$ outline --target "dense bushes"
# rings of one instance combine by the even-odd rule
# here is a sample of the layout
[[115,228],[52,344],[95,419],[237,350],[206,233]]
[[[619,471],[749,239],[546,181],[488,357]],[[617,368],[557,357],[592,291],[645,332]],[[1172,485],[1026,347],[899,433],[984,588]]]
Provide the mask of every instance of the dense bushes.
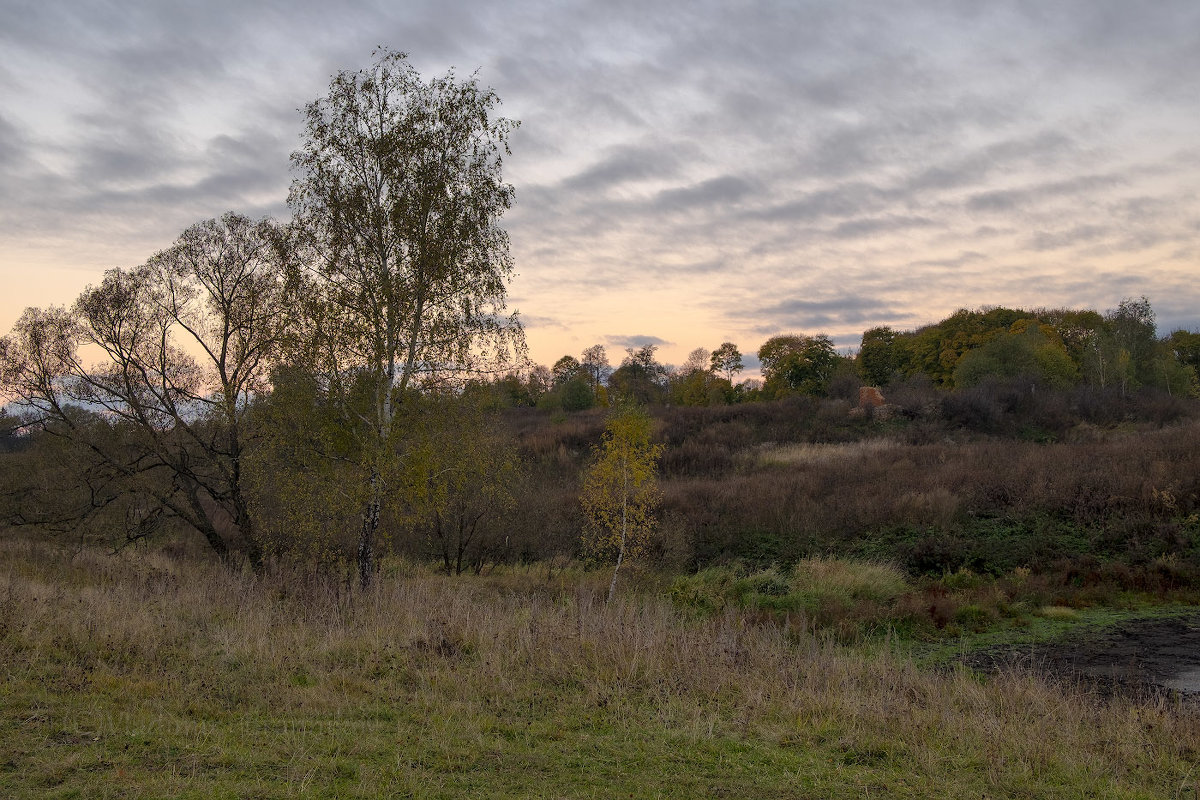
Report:
[[[1128,395],[1083,388],[1059,391],[988,382],[950,395],[914,381],[889,392],[889,406],[873,414],[852,411],[845,402],[807,398],[735,406],[656,409],[658,435],[667,447],[662,460],[663,522],[652,556],[670,567],[698,569],[735,559],[765,567],[826,553],[889,560],[913,574],[937,575],[962,568],[998,576],[1022,565],[1040,569],[1089,555],[1141,571],[1165,556],[1200,564],[1200,426],[1190,420],[1195,404],[1166,396]],[[538,529],[555,553],[571,549],[579,522],[574,499],[578,472],[604,424],[598,409],[556,421],[535,412],[515,412],[504,418],[535,473],[528,503],[546,505],[548,494],[560,493],[555,521],[538,520]]]
[[[962,569],[999,576],[1019,567],[1047,570],[1089,557],[1130,569],[1111,575],[1134,584],[1188,583],[1200,562],[1200,429],[1194,400],[1078,388],[1057,391],[1017,382],[988,382],[949,394],[935,389],[925,380],[890,387],[883,408],[859,410],[840,400],[795,397],[768,403],[654,409],[655,438],[666,446],[661,462],[662,522],[647,555],[656,565],[692,571],[736,560],[762,568],[826,554],[889,561],[913,575],[937,575]],[[606,411],[598,408],[571,414],[519,408],[505,410],[491,421],[495,438],[508,442],[520,461],[519,477],[510,488],[513,501],[484,521],[469,567],[577,556],[583,521],[579,503],[580,475],[603,431]],[[403,510],[384,521],[389,547],[414,558],[439,556],[438,542]],[[36,466],[37,447],[0,455],[4,474],[19,476]],[[332,533],[353,534],[353,509],[330,523]],[[1153,577],[1164,559],[1174,559],[1170,580]],[[264,491],[279,490],[280,473],[272,472]]]

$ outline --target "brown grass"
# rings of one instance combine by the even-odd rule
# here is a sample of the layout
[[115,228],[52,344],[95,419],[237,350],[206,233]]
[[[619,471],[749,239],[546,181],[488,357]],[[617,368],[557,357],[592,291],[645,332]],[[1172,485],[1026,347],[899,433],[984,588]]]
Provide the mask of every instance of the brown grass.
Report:
[[[0,662],[4,676],[2,709],[8,764],[0,774],[0,786],[19,796],[52,771],[59,787],[89,787],[87,774],[52,769],[46,758],[87,760],[78,751],[101,748],[97,780],[116,780],[117,771],[138,773],[163,795],[186,785],[147,771],[120,749],[133,731],[199,715],[216,728],[252,717],[293,722],[295,741],[272,741],[278,759],[255,766],[254,756],[221,737],[177,745],[181,761],[203,753],[231,774],[259,770],[298,791],[304,772],[293,767],[357,751],[352,742],[316,742],[305,737],[303,720],[386,715],[385,739],[413,737],[423,780],[436,780],[445,752],[488,747],[497,728],[529,730],[554,755],[562,738],[600,741],[616,730],[627,751],[605,755],[636,771],[641,747],[654,749],[657,736],[694,747],[763,746],[809,759],[814,797],[867,778],[899,796],[1167,796],[1191,786],[1200,751],[1200,716],[1163,703],[1107,702],[1021,674],[982,682],[963,672],[926,672],[894,653],[842,649],[732,612],[699,620],[653,595],[629,595],[608,606],[601,603],[603,576],[542,567],[498,573],[490,579],[453,579],[397,563],[369,595],[349,594],[339,585],[279,573],[260,580],[157,554],[110,556],[87,550],[65,560],[41,545],[7,539],[0,571]],[[361,758],[355,773],[365,787],[397,754]],[[645,781],[670,795],[680,787],[645,762]],[[566,768],[550,761],[524,790]]]

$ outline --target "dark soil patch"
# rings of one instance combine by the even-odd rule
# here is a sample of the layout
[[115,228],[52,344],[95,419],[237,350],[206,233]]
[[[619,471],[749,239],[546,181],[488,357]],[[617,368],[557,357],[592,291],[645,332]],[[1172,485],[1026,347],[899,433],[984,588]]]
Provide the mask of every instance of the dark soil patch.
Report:
[[975,670],[990,673],[1006,670],[1028,670],[1071,683],[1091,685],[1104,694],[1147,696],[1176,694],[1200,703],[1200,613],[1187,616],[1141,620],[1069,635],[1058,641],[1031,645],[990,648],[963,657],[963,663]]

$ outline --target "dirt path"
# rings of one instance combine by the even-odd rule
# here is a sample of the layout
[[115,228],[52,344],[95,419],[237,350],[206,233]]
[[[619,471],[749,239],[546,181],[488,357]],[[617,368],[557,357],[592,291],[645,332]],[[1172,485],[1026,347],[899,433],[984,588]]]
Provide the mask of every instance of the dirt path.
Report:
[[1058,678],[1089,683],[1106,693],[1157,694],[1168,690],[1200,702],[1200,613],[1187,616],[1139,621],[1101,629],[1091,629],[1051,643],[990,649],[969,655],[962,659],[966,665],[983,672],[993,672],[1005,669],[1029,669]]

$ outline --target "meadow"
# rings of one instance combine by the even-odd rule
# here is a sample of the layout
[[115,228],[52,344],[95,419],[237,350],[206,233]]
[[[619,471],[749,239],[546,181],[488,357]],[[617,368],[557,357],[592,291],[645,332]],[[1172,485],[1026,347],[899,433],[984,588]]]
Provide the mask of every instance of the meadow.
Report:
[[[119,554],[7,536],[0,542],[0,660],[0,792],[9,797],[541,797],[1039,797],[1196,797],[1200,762],[1200,714],[1179,699],[1108,697],[1088,687],[1019,672],[983,679],[963,668],[923,661],[895,635],[867,636],[846,644],[819,622],[783,624],[753,604],[726,603],[718,609],[678,602],[664,574],[635,572],[616,601],[603,604],[607,574],[544,564],[498,568],[483,576],[449,576],[417,563],[389,559],[373,589],[363,592],[343,582],[279,568],[259,577],[160,549],[129,549]],[[810,563],[802,590],[818,594],[875,592],[878,603],[907,591],[894,568],[828,561]]]

